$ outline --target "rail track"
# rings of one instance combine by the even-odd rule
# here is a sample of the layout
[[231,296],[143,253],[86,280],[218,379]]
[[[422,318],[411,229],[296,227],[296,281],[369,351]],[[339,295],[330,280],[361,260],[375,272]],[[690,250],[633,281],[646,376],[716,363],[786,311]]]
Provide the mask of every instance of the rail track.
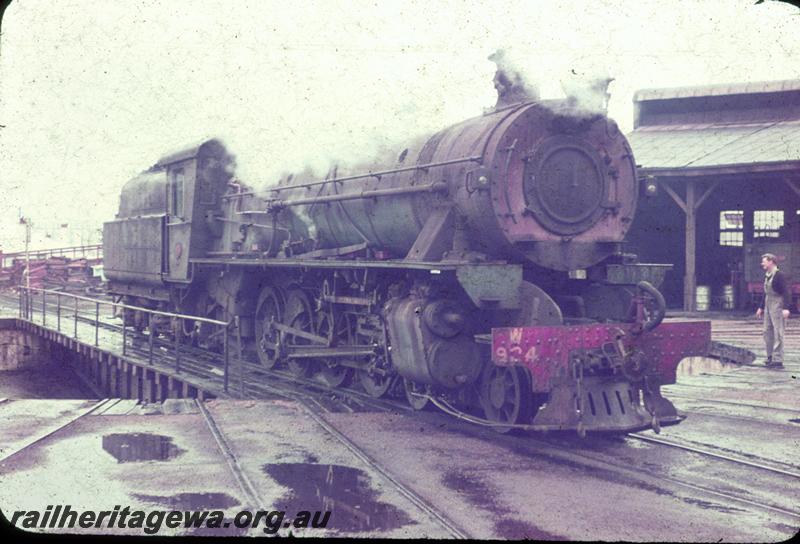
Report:
[[704,448],[671,439],[649,436],[639,433],[632,433],[627,436],[647,443],[667,446],[699,454],[705,456],[730,462],[736,464],[742,465],[773,473],[791,477],[796,479],[800,479],[800,472],[791,470],[784,469],[761,462],[752,461],[741,457],[717,452]]
[[[416,416],[438,426],[445,421],[451,429],[456,425],[460,432],[502,443],[516,450],[522,449],[534,455],[548,457],[556,460],[577,463],[587,468],[610,471],[629,479],[644,481],[648,484],[662,487],[667,484],[677,489],[699,493],[720,499],[726,503],[743,504],[760,510],[779,514],[795,521],[800,519],[800,511],[752,498],[750,490],[744,487],[734,492],[717,489],[691,481],[662,474],[655,476],[650,468],[643,467],[633,467],[596,454],[590,450],[576,449],[573,441],[567,449],[562,441],[541,437],[501,435],[491,430],[463,424],[442,413],[423,411],[416,412]],[[800,479],[800,473],[771,466],[678,443],[674,441],[634,434],[634,439],[656,445],[678,449],[716,461],[765,472],[782,480],[788,477],[793,480]],[[335,390],[339,394],[364,401],[374,410],[415,412],[411,408],[400,403],[382,399],[364,398],[365,394],[352,390]],[[316,389],[318,394],[332,392],[322,384],[307,381],[305,385]],[[302,403],[315,402],[315,393],[306,391]],[[260,386],[265,392],[274,389],[269,386]],[[287,398],[299,399],[291,394]],[[277,374],[272,370],[271,375]]]
[[[595,452],[582,450],[565,452],[560,449],[554,452],[547,450],[547,454],[603,470],[609,469],[633,480],[643,481],[659,488],[671,487],[676,490],[694,492],[723,501],[723,506],[732,505],[743,505],[772,514],[778,514],[795,523],[800,519],[800,512],[797,508],[796,499],[786,498],[790,505],[777,504],[773,501],[754,499],[752,490],[744,484],[735,490],[725,490],[720,486],[714,487],[684,478],[679,478],[662,472],[657,474],[646,466],[633,466],[628,462],[621,462],[605,455],[599,455]],[[781,471],[773,470],[773,467],[758,467],[759,470],[765,470],[772,473],[774,485],[783,485],[787,490],[786,495],[791,497],[791,490],[796,494],[797,484],[786,484],[786,475]],[[539,444],[528,443],[525,447],[538,452],[543,450]],[[737,465],[753,468],[751,463],[740,463],[736,460]],[[708,458],[717,460],[721,458],[715,455],[709,456],[700,453]],[[795,480],[796,476],[793,472],[790,479]],[[545,441],[548,447],[554,445]],[[561,449],[561,444],[554,444]],[[674,447],[671,443],[668,447]]]
[[[277,384],[262,384],[258,389],[273,395],[297,402],[303,406],[311,418],[330,435],[338,441],[357,458],[380,476],[417,508],[445,530],[451,538],[460,539],[472,538],[469,534],[455,524],[434,505],[397,479],[393,474],[365,451],[349,439],[321,415],[331,411],[317,396],[308,392],[304,393],[293,388],[289,389]],[[210,413],[201,401],[196,401],[200,410],[225,457],[233,473],[249,500],[255,504],[263,504],[249,479],[241,468],[230,447],[215,423]]]
[[110,408],[123,399],[111,399],[107,398],[96,401],[92,406],[84,408],[61,424],[54,428],[51,428],[27,438],[20,444],[14,447],[11,451],[0,454],[0,464],[17,455],[28,448],[69,427],[78,421],[91,414],[98,412],[102,409],[106,409]]
[[[748,415],[727,413],[718,413],[695,409],[688,409],[680,407],[679,412],[684,414],[732,420],[751,423],[756,422],[764,423],[764,419],[752,415]],[[795,429],[797,424],[800,424],[800,412],[785,408],[776,408],[765,406],[760,406],[759,409],[769,410],[774,416],[778,413],[784,414],[788,418],[780,423],[770,422],[771,425],[780,425],[790,429]],[[753,406],[748,404],[743,403],[701,400],[696,402],[701,402],[705,405],[718,405],[724,407],[731,406],[741,408],[749,408]],[[669,395],[669,399],[678,398],[677,396]]]
[[[800,511],[789,506],[755,498],[747,487],[725,490],[663,473],[654,475],[652,468],[625,463],[574,442],[546,436],[541,437],[502,435],[491,430],[464,423],[441,412],[416,411],[404,402],[384,398],[376,399],[354,388],[331,388],[313,379],[297,377],[285,371],[269,369],[243,358],[239,369],[232,361],[233,374],[243,397],[256,398],[267,396],[291,399],[303,405],[311,417],[363,462],[380,474],[425,514],[434,519],[455,538],[469,537],[435,507],[384,469],[379,463],[327,422],[323,416],[325,412],[363,410],[413,413],[421,420],[440,425],[444,422],[449,429],[497,442],[516,450],[562,462],[575,463],[587,469],[608,473],[627,480],[641,482],[661,488],[668,486],[680,492],[699,493],[727,503],[735,503],[786,517],[794,521],[800,520]],[[767,485],[785,486],[787,479],[793,482],[800,478],[800,473],[758,462],[666,439],[639,434],[629,435],[631,439],[653,446],[673,449],[704,458],[708,462],[728,465],[728,470],[715,467],[714,471],[730,472],[732,468],[754,470],[773,481]],[[222,382],[219,354],[191,346],[181,345],[181,371],[208,380]],[[249,501],[259,502],[258,496],[251,491],[255,488],[242,477],[242,472],[223,436],[211,431]],[[171,368],[175,361],[171,342],[154,337],[153,363]],[[149,340],[147,334],[129,332],[131,343],[128,347],[128,356],[147,361]],[[102,321],[100,327],[110,332],[121,332],[122,326]],[[94,327],[94,320],[79,315],[78,322]],[[214,425],[203,406],[201,410],[210,428]],[[47,435],[69,425],[70,421]]]
[[[728,401],[716,399],[700,399],[684,395],[678,393],[670,392],[668,397],[684,400],[692,401],[705,404],[712,404],[732,406],[768,410],[774,412],[782,412],[792,416],[800,417],[800,410],[795,410],[788,408],[776,407],[765,404],[757,404],[741,402]],[[737,416],[730,417],[746,417],[745,416]]]

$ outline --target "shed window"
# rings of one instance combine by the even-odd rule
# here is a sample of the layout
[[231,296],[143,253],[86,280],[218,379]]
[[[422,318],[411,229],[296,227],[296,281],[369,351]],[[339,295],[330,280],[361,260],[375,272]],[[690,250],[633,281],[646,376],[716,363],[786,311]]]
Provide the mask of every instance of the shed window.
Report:
[[743,211],[739,210],[720,211],[720,219],[719,244],[722,246],[730,246],[741,247],[743,244]]
[[754,238],[760,238],[764,237],[771,238],[777,238],[780,234],[780,230],[784,224],[784,210],[759,210],[754,212],[754,219],[753,223],[754,229]]

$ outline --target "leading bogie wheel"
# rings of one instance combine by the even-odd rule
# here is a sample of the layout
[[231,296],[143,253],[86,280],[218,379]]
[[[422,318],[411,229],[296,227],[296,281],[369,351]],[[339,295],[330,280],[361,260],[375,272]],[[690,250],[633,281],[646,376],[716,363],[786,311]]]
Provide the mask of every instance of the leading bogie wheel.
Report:
[[[496,423],[512,425],[529,423],[532,415],[533,398],[530,374],[527,369],[517,366],[499,366],[489,363],[483,371],[479,390],[481,403],[486,419]],[[493,428],[499,432],[505,433],[510,431],[513,427],[499,425]]]
[[376,355],[371,363],[372,367],[357,372],[359,380],[362,386],[367,393],[374,398],[380,398],[387,394],[394,382],[395,375],[389,367],[384,362],[383,357]]
[[406,398],[410,406],[416,410],[423,410],[429,403],[430,387],[426,385],[420,384],[406,378],[403,378]]

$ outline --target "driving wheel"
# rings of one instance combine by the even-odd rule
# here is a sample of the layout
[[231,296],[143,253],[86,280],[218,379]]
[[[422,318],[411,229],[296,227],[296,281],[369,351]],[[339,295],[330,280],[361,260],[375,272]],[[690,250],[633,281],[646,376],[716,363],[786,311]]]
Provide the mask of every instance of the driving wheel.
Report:
[[[317,327],[317,334],[328,339],[328,347],[338,347],[352,345],[352,337],[350,323],[347,315],[341,314],[335,314],[331,311],[321,314]],[[314,377],[329,387],[337,387],[348,381],[351,368],[338,364],[346,359],[332,357],[318,359]]]
[[266,286],[261,290],[256,308],[255,319],[255,347],[259,361],[265,368],[273,368],[280,358],[279,339],[280,332],[271,325],[275,323],[283,323],[284,315],[284,296],[280,289],[272,286]]
[[[307,295],[299,287],[289,291],[286,304],[286,325],[296,330],[313,334],[314,328],[311,304]],[[294,375],[300,377],[310,377],[315,365],[313,358],[290,358],[288,362],[288,369]],[[290,349],[297,346],[311,345],[312,341],[291,332],[285,332],[286,347]]]

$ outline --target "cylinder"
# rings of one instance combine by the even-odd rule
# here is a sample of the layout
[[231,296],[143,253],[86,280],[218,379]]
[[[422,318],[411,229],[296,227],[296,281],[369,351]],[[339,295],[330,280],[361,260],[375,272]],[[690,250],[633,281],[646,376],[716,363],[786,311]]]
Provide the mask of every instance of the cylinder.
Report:
[[733,285],[723,285],[722,298],[722,306],[724,310],[733,310],[735,306],[735,298],[734,289]]
[[458,304],[448,300],[431,301],[413,297],[392,299],[385,306],[387,325],[391,346],[392,363],[400,375],[417,383],[433,385],[450,389],[455,389],[476,381],[482,368],[482,361],[477,345],[469,334],[463,333],[464,317]]
[[709,286],[705,285],[698,285],[696,288],[696,311],[708,311],[710,302],[710,290]]

